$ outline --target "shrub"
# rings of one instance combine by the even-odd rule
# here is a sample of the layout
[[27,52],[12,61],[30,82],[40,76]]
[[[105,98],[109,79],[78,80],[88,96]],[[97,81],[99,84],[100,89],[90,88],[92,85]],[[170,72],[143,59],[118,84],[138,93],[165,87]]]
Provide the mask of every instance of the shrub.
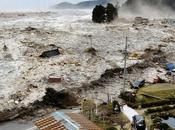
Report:
[[165,123],[160,123],[160,130],[168,130],[169,126]]
[[171,106],[169,106],[165,105],[165,106],[154,108],[147,109],[145,112],[146,114],[150,114],[156,112],[158,112],[167,111],[175,108],[175,105]]
[[149,103],[141,103],[141,107],[143,108],[152,107],[166,105],[175,104],[175,99],[173,98],[171,99],[163,100]]
[[172,115],[168,112],[159,112],[161,113],[156,113],[151,115],[151,119],[153,119],[157,117],[164,118],[162,119],[167,119],[167,117],[172,117]]
[[163,108],[161,109],[165,110],[165,111],[170,109],[171,107],[167,105],[161,107]]
[[160,117],[156,117],[153,121],[154,125],[155,124],[162,122],[162,119]]
[[105,130],[117,130],[117,128],[113,127],[109,127]]
[[137,103],[127,102],[126,104],[130,107],[135,109],[139,108],[139,105]]
[[120,94],[120,98],[121,98],[126,101],[134,103],[136,102],[136,100],[135,97],[136,99],[135,95],[131,94],[133,93],[127,92],[121,92]]

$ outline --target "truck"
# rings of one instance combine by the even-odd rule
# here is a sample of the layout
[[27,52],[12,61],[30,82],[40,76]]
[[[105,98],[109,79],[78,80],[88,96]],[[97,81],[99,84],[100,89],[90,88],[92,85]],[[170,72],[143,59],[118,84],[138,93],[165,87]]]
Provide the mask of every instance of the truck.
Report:
[[136,115],[131,118],[133,118],[132,125],[132,130],[146,130],[146,126],[145,119],[142,115]]

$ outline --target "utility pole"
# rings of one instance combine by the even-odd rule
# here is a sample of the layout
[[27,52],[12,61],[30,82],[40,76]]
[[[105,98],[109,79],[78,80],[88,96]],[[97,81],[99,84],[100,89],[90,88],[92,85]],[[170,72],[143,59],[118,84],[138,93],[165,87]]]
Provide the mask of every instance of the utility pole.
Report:
[[127,54],[128,42],[128,37],[126,37],[126,41],[124,53],[124,73],[123,80],[124,78],[123,85],[123,90],[121,91],[125,92],[126,86],[126,75],[127,71],[126,66],[127,62],[125,61],[127,61],[127,57],[128,53]]
[[95,101],[95,105],[96,109],[95,112],[97,116],[98,113],[98,106],[97,101]]
[[107,103],[110,103],[110,97],[109,90],[108,88],[107,97]]
[[93,45],[92,40],[92,34],[90,37],[91,43],[91,49],[93,46],[92,43]]
[[90,44],[91,48],[93,47],[92,40],[92,35],[91,34],[89,35],[88,36],[90,40]]

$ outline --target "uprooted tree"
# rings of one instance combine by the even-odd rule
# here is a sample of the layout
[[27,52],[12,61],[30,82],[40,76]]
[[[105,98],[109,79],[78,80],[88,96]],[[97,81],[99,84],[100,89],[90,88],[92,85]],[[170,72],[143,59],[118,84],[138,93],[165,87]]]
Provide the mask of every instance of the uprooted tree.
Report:
[[108,2],[107,7],[105,7],[101,5],[97,5],[93,10],[92,14],[92,18],[93,22],[100,23],[106,22],[110,22],[114,20],[114,19],[118,17],[118,8],[114,7],[113,4],[109,3]]
[[116,18],[118,17],[118,9],[113,6],[112,4],[108,3],[107,8],[106,6],[106,10],[107,22],[111,22],[112,21]]
[[101,23],[105,21],[105,15],[106,11],[105,7],[104,7],[101,5],[97,5],[93,10],[93,14],[92,19],[94,22]]

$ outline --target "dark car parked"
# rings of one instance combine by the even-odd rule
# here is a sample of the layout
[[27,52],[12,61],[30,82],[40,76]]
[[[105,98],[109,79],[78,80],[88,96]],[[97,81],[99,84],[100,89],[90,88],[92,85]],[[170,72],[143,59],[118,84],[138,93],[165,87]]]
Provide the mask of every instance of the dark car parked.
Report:
[[133,115],[132,129],[135,130],[146,130],[146,125],[144,117],[140,115],[135,115],[134,117]]

